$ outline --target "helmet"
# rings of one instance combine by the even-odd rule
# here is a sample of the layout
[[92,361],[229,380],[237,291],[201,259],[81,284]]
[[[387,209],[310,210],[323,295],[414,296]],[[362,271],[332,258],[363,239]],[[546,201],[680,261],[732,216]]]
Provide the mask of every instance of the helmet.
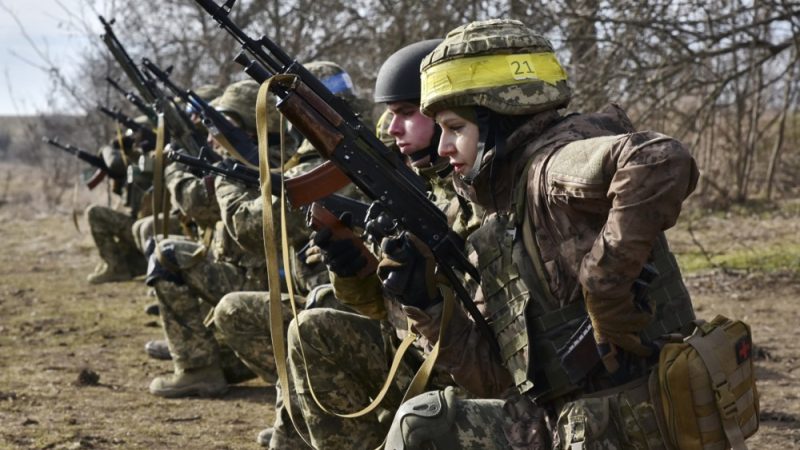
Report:
[[526,115],[564,107],[568,104],[571,96],[566,73],[555,56],[552,45],[547,39],[536,33],[517,20],[494,19],[474,22],[459,27],[449,32],[443,42],[424,58],[421,65],[421,109],[425,115],[433,116],[437,111],[454,107],[476,105],[504,115]]
[[412,101],[416,103],[420,98],[420,64],[424,57],[441,43],[443,39],[432,39],[415,43],[402,48],[391,55],[383,64],[379,70],[376,80],[374,92],[374,103],[384,103],[400,101]]
[[354,85],[350,76],[343,68],[334,62],[326,61],[314,61],[305,65],[306,69],[323,83],[333,94],[345,99],[349,100],[355,97]]
[[223,93],[223,89],[216,85],[207,84],[199,87],[194,91],[201,99],[207,102],[222,95]]
[[[248,132],[255,133],[256,127],[256,115],[255,111],[258,92],[260,87],[258,83],[252,80],[244,80],[233,83],[224,90],[223,94],[210,102],[210,105],[220,112],[230,115]],[[274,129],[272,119],[268,125],[270,130],[278,130],[278,112],[273,114],[269,114],[271,120],[274,115],[275,119]]]

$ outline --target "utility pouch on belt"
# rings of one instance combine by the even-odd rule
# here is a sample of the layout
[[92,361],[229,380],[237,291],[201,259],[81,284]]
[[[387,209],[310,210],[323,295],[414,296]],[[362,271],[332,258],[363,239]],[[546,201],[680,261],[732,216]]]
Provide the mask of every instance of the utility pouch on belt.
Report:
[[669,343],[661,350],[658,371],[658,385],[652,395],[657,410],[663,412],[666,438],[673,448],[684,450],[701,450],[746,449],[744,439],[754,434],[758,428],[759,401],[753,372],[751,331],[747,324],[718,315],[712,322],[698,322],[693,334],[679,343]]

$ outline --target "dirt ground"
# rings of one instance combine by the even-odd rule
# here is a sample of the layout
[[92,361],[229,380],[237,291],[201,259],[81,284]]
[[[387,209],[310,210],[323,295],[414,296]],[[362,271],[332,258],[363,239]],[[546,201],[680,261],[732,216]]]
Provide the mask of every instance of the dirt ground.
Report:
[[[169,449],[174,448],[221,449],[257,448],[254,436],[273,420],[274,389],[257,380],[235,387],[222,399],[161,400],[146,393],[149,380],[172,369],[169,363],[148,359],[143,352],[144,342],[162,336],[157,320],[143,313],[143,307],[152,300],[141,281],[89,286],[84,279],[98,261],[85,221],[80,218],[81,233],[72,224],[71,208],[50,209],[36,205],[38,200],[29,194],[33,178],[28,174],[6,183],[0,198],[0,329],[0,448],[62,449],[119,448]],[[752,327],[757,350],[756,370],[761,398],[761,430],[747,442],[751,449],[800,448],[800,345],[800,307],[800,255],[792,253],[778,264],[727,271],[725,259],[716,269],[699,268],[686,276],[699,316],[710,320],[716,313],[746,320]],[[760,248],[800,248],[800,214],[780,211],[767,216],[693,214],[693,241],[684,220],[669,236],[683,263],[697,265],[698,241],[712,259]],[[8,165],[0,165],[0,178],[7,178]],[[82,193],[78,206],[89,201]]]

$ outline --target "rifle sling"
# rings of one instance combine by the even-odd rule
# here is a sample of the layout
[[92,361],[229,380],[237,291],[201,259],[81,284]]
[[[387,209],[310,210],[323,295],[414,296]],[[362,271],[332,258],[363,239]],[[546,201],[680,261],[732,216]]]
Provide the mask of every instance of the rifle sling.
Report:
[[163,238],[167,238],[167,222],[168,218],[166,212],[160,220],[159,217],[163,210],[164,200],[166,191],[163,186],[164,178],[164,162],[165,130],[164,115],[159,112],[158,117],[157,136],[154,157],[153,186],[153,209],[154,231],[154,239],[158,240],[158,235],[159,229],[161,229]]
[[223,133],[218,133],[213,136],[216,141],[231,155],[238,161],[247,167],[254,169],[258,169],[259,168],[242,156],[235,147],[227,138]]
[[[275,230],[271,204],[272,190],[267,161],[268,144],[267,135],[268,93],[272,82],[289,80],[295,76],[278,75],[264,82],[259,91],[256,109],[262,198],[264,202],[263,215],[263,229],[269,286],[281,286],[275,239]],[[283,401],[290,419],[294,422],[290,397],[284,331],[281,309],[282,305],[280,289],[272,288],[269,291],[270,330],[279,381],[283,387],[282,391]],[[416,338],[409,325],[409,332],[398,348],[386,379],[380,391],[371,403],[359,411],[352,413],[339,413],[323,406],[314,392],[307,371],[306,376],[311,394],[318,406],[327,413],[345,418],[356,418],[366,415],[379,406],[391,386],[404,354]],[[282,186],[280,198],[282,258],[285,271],[285,281],[294,319],[297,324],[297,309],[292,281],[285,207],[286,199],[286,189]],[[438,342],[412,381],[406,393],[406,398],[419,394],[424,390],[434,365],[439,346]],[[281,139],[281,158],[283,163],[284,150],[283,145],[285,139]],[[300,350],[305,363],[304,349],[300,340]],[[450,314],[443,314],[443,327]],[[449,303],[452,310],[452,296],[449,296]]]

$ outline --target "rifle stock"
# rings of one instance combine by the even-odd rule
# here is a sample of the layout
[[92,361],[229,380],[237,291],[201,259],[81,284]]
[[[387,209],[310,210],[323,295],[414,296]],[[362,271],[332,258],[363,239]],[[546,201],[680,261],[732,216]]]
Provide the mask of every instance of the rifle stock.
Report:
[[106,177],[108,173],[101,169],[97,169],[92,176],[86,183],[89,190],[92,190],[98,186]]

